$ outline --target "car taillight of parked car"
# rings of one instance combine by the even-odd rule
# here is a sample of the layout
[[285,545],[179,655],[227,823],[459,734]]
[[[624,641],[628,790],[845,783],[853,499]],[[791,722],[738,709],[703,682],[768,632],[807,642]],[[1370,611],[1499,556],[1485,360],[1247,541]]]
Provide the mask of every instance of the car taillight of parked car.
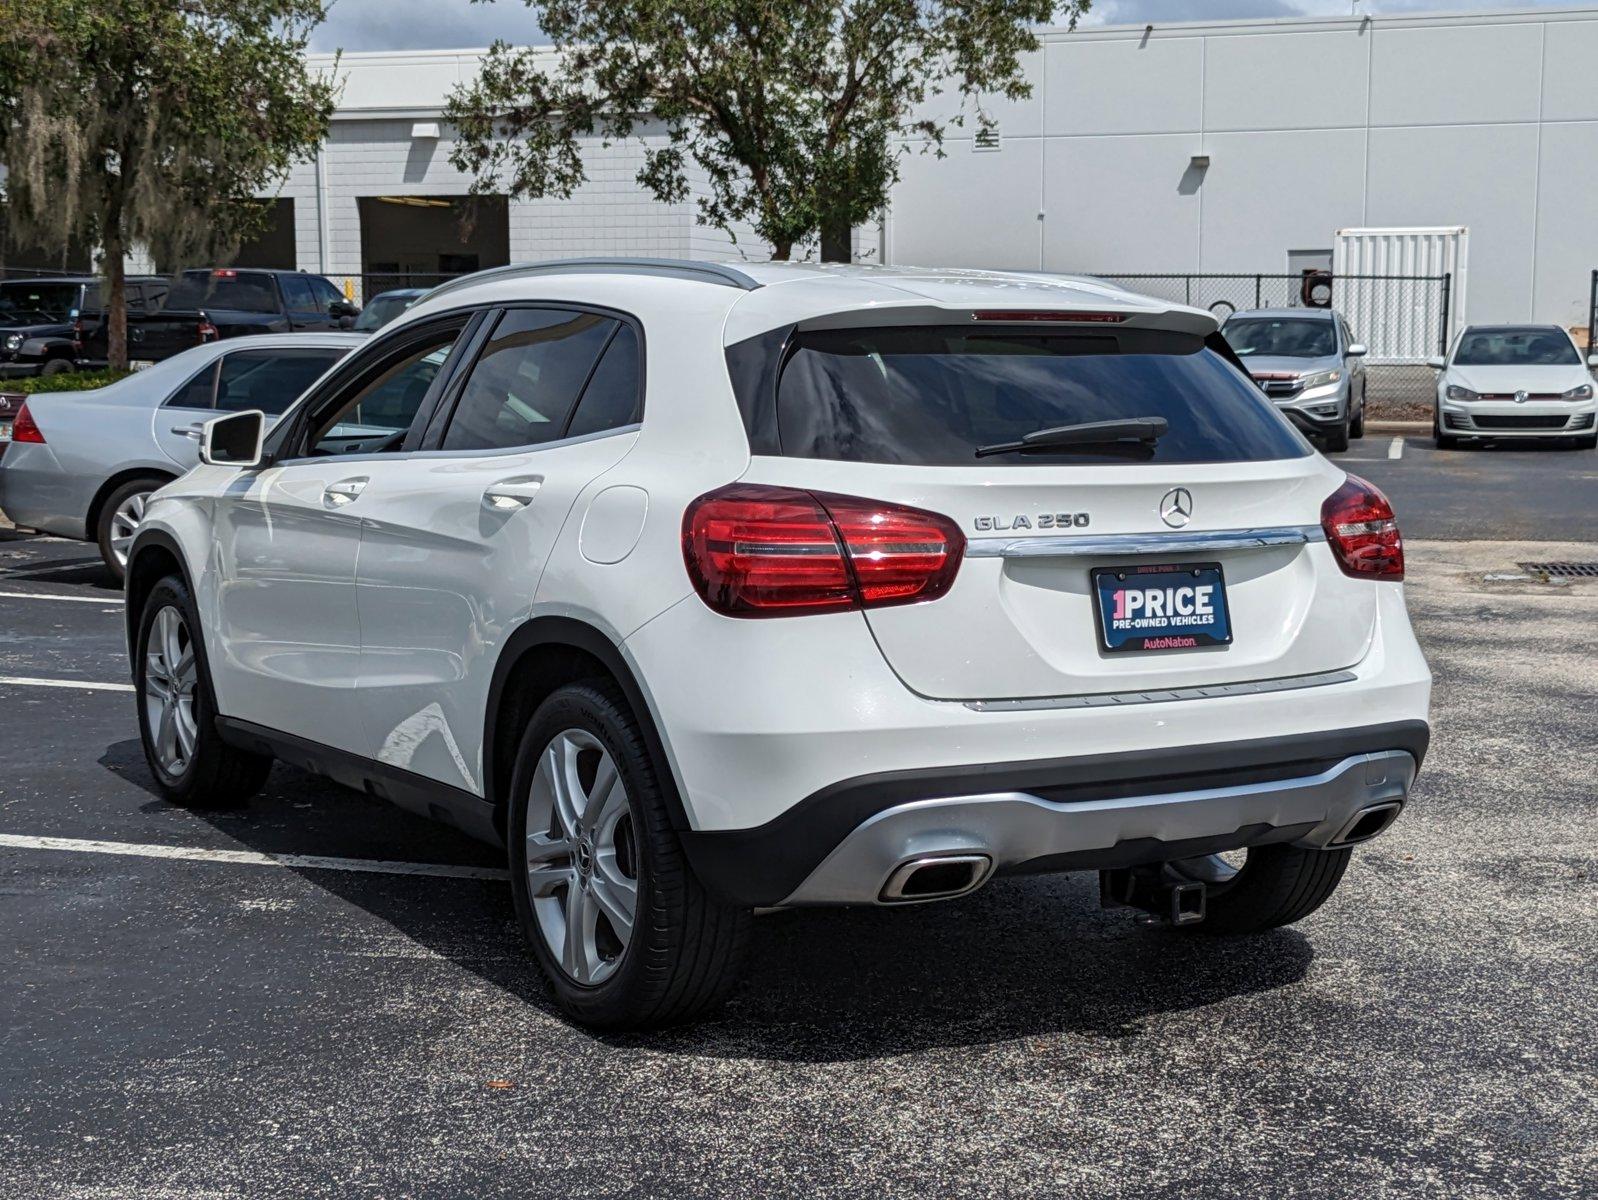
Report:
[[689,505],[683,520],[683,550],[688,572],[701,598],[715,611],[734,617],[775,617],[878,607],[932,600],[946,593],[953,584],[964,551],[965,537],[949,518],[918,509],[861,498],[762,485],[734,484],[703,495]]
[[27,443],[44,444],[46,440],[31,414],[27,402],[24,402],[13,420],[11,441],[19,443]]
[[207,343],[218,340],[220,336],[217,326],[202,311],[199,315],[199,321],[197,330],[200,343]]
[[1349,475],[1341,487],[1324,501],[1322,508],[1321,523],[1334,556],[1343,572],[1354,578],[1396,581],[1404,579],[1404,559],[1402,538],[1391,504],[1378,488],[1357,476]]

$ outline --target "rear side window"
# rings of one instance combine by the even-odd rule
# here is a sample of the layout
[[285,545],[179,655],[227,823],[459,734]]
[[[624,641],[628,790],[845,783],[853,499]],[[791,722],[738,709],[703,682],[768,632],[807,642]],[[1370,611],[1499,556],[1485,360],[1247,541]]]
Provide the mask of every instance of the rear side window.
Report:
[[[887,464],[1022,467],[1041,464],[1142,462],[1183,463],[1251,461],[1303,457],[1312,451],[1248,380],[1199,336],[1150,330],[1079,333],[975,332],[968,327],[895,327],[795,334],[775,384],[775,421],[761,419],[761,402],[739,397],[756,454]],[[1152,448],[1081,449],[976,458],[977,448],[1014,441],[1036,431],[1065,425],[1142,417],[1164,417],[1170,429]],[[747,345],[729,348],[729,365],[740,393],[770,378],[768,371],[750,369]]]
[[504,449],[534,445],[562,438],[577,399],[618,323],[613,319],[588,313],[546,309],[507,310],[473,366],[442,441],[443,450]]
[[215,407],[222,411],[241,411],[258,409],[270,416],[280,415],[318,378],[343,356],[346,351],[330,348],[241,351],[226,355],[222,362]]
[[575,437],[623,427],[641,420],[640,364],[637,335],[629,325],[622,324],[617,329],[587,384],[565,435]]

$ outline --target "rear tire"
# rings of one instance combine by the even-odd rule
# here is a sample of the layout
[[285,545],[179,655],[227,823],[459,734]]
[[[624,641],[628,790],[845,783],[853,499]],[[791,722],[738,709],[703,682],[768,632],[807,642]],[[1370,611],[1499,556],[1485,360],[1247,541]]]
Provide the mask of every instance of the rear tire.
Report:
[[142,477],[124,482],[107,497],[101,507],[96,524],[96,540],[103,560],[119,584],[125,579],[127,555],[136,528],[150,494],[164,485],[168,480],[155,477]]
[[736,982],[748,940],[750,912],[718,902],[703,889],[685,858],[667,806],[665,789],[635,718],[623,697],[608,683],[593,681],[561,687],[537,708],[521,740],[512,776],[507,838],[515,906],[524,931],[562,1009],[575,1020],[591,1027],[615,1029],[652,1027],[696,1019],[721,1004]]
[[1168,863],[1166,874],[1178,882],[1198,878],[1208,882],[1205,920],[1187,928],[1214,935],[1250,934],[1297,922],[1319,908],[1336,890],[1353,852],[1350,848],[1319,850],[1276,844],[1250,848],[1242,865],[1231,878],[1217,884],[1206,878],[1217,857]]
[[223,809],[241,806],[264,785],[273,759],[237,749],[223,742],[215,727],[216,709],[196,608],[182,579],[174,576],[161,580],[151,591],[140,614],[135,644],[134,669],[140,737],[147,763],[165,800],[191,809]]

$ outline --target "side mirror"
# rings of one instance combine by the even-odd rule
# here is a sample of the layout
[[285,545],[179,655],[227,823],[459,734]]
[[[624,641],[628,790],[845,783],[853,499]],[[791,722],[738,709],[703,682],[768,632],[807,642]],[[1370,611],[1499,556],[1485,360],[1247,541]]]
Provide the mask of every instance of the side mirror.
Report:
[[1358,343],[1353,343],[1347,349],[1346,354],[1350,357],[1362,357],[1367,355],[1368,349],[1366,345]]
[[1598,354],[1589,354],[1587,357],[1587,365],[1591,368],[1598,368]]
[[329,303],[329,315],[333,317],[353,317],[358,316],[361,310],[359,306],[348,300],[337,300]]
[[249,468],[262,466],[265,429],[265,414],[260,410],[247,410],[208,420],[201,425],[199,457],[203,464]]
[[1426,361],[1426,365],[1432,369],[1440,371],[1445,369],[1446,365],[1445,359],[1441,356],[1431,356]]

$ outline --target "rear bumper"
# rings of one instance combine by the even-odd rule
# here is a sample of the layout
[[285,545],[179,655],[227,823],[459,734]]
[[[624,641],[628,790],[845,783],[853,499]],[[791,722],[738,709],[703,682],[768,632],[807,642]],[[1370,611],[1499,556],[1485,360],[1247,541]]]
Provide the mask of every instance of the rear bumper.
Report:
[[36,443],[8,443],[0,468],[0,510],[16,525],[76,539],[86,539],[85,523],[92,487],[85,493],[84,483],[61,469],[49,446]]
[[748,905],[874,904],[884,902],[884,888],[902,864],[927,858],[970,857],[984,863],[978,877],[1013,871],[1065,871],[1129,866],[1276,842],[1319,848],[1346,843],[1361,814],[1382,808],[1394,814],[1405,803],[1429,741],[1428,726],[1416,721],[1319,734],[1022,764],[992,764],[949,773],[921,772],[848,781],[812,796],[760,829],[683,834],[690,861],[706,886],[731,901]]

